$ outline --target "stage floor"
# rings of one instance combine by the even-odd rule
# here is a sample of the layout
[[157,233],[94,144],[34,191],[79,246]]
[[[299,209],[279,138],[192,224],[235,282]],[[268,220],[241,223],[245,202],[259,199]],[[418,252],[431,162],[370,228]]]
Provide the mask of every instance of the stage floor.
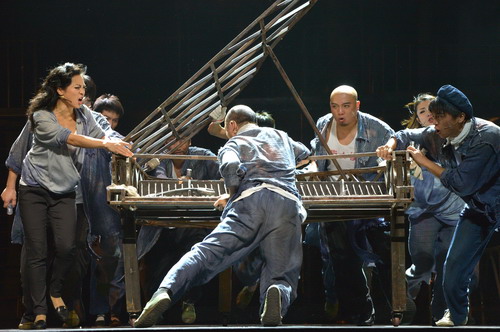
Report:
[[[99,332],[112,331],[116,332],[125,329],[132,329],[138,331],[182,331],[186,332],[193,331],[226,331],[239,330],[247,332],[252,331],[278,330],[293,331],[327,331],[334,330],[357,329],[384,330],[397,328],[398,329],[408,329],[413,331],[433,329],[449,329],[445,327],[421,326],[417,325],[401,325],[397,327],[390,325],[358,326],[352,325],[285,325],[275,327],[263,327],[259,325],[230,325],[226,326],[216,325],[195,325],[191,326],[181,325],[168,325],[156,326],[148,328],[141,328],[134,329],[129,326],[124,326],[116,328],[101,327],[99,328],[76,328],[71,329],[53,328],[48,328],[49,331],[63,331],[67,332],[76,331],[97,331]],[[480,326],[470,325],[468,326],[461,326],[456,328],[471,330],[487,330],[491,331],[500,329],[500,326]],[[0,329],[0,331],[21,331],[17,329]]]

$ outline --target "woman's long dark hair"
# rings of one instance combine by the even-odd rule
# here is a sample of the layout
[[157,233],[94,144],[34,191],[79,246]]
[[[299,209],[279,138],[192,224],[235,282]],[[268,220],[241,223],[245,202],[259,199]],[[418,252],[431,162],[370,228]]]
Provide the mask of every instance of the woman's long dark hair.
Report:
[[27,111],[27,115],[32,124],[32,130],[35,126],[33,119],[34,112],[42,109],[52,111],[56,104],[59,97],[57,90],[59,88],[65,89],[69,86],[72,80],[73,76],[85,74],[86,70],[85,66],[81,64],[65,63],[50,70],[49,74],[45,78],[37,93],[30,101]]
[[418,120],[417,108],[420,103],[427,100],[435,100],[433,99],[437,98],[429,93],[422,93],[414,97],[413,101],[405,105],[405,108],[407,108],[411,116],[400,123],[410,129],[415,128],[419,128],[422,126]]

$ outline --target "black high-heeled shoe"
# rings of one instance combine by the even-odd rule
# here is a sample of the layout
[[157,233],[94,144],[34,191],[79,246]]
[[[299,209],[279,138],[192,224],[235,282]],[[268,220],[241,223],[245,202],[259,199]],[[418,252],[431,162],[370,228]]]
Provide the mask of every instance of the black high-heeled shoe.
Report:
[[61,321],[64,322],[65,322],[68,320],[69,316],[69,311],[66,306],[60,306],[56,308],[55,309],[56,313]]
[[46,320],[39,320],[34,322],[33,327],[35,329],[46,329],[47,327],[47,325]]

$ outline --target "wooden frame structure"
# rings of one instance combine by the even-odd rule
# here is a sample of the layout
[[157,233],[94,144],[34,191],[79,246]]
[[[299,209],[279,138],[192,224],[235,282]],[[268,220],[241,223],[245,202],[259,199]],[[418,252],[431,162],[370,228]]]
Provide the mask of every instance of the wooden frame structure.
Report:
[[[322,144],[327,148],[327,143],[317,128],[305,105],[284,70],[273,49],[302,17],[310,10],[317,0],[277,0],[245,29],[128,134],[125,140],[132,142],[134,151],[140,150],[135,159],[114,157],[112,162],[113,184],[108,191],[108,202],[121,211],[124,234],[124,253],[127,309],[132,319],[141,312],[138,265],[136,251],[136,224],[146,224],[160,226],[195,227],[211,227],[221,214],[211,208],[216,196],[197,197],[193,188],[180,188],[186,190],[186,197],[163,197],[155,192],[145,194],[141,187],[157,180],[150,179],[144,171],[147,162],[152,158],[191,159],[196,156],[177,156],[164,154],[174,143],[190,139],[211,122],[210,113],[218,107],[229,105],[257,73],[266,58],[270,57]],[[340,183],[332,184],[331,190],[341,189],[333,195],[306,195],[302,192],[304,204],[310,213],[308,222],[344,220],[359,218],[387,217],[391,219],[393,323],[398,326],[406,306],[405,265],[404,211],[412,198],[412,189],[409,182],[407,153],[395,155],[395,161],[382,168],[365,170],[371,172],[385,173],[385,182],[375,184],[384,191],[379,195],[353,195],[345,192],[346,184],[359,182],[359,170],[343,170],[337,162],[337,156],[316,156],[309,159],[330,159],[337,166]],[[223,275],[220,310],[227,313],[230,309],[230,290],[223,291],[230,279],[227,275]],[[138,197],[130,195],[127,188],[139,190]],[[311,186],[322,189],[325,185],[319,181]]]
[[[394,160],[383,166],[372,168],[341,170],[345,178],[331,180],[327,177],[340,175],[340,171],[312,173],[307,173],[297,176],[297,186],[308,215],[306,222],[333,222],[341,220],[366,219],[383,217],[390,221],[393,324],[398,326],[406,307],[405,254],[406,248],[404,212],[413,199],[413,188],[410,181],[408,152],[403,151],[394,152]],[[219,195],[226,192],[223,180],[192,180],[160,179],[148,176],[134,159],[115,156],[113,162],[113,183],[118,184],[108,188],[108,202],[120,210],[125,234],[124,245],[127,309],[132,318],[141,311],[136,244],[136,225],[145,225],[163,227],[194,227],[213,228],[218,224],[221,213],[212,207]],[[223,315],[229,314],[231,307],[231,293],[230,278],[226,272],[220,278],[220,310]],[[212,159],[215,157],[201,156],[157,155],[161,159]],[[354,153],[356,154],[334,156],[333,158],[359,158],[376,153]],[[371,180],[365,180],[364,175],[378,174]],[[323,159],[327,156],[310,156],[312,160]],[[128,188],[134,189],[131,195]]]

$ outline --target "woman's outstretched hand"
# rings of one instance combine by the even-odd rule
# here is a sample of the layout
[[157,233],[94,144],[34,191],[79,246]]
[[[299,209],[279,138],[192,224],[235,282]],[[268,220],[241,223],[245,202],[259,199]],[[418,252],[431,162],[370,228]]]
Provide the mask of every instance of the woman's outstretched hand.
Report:
[[131,157],[135,154],[130,150],[132,146],[131,145],[130,143],[124,141],[118,140],[112,140],[106,139],[104,143],[104,147],[109,151],[116,154],[119,154],[126,157]]

